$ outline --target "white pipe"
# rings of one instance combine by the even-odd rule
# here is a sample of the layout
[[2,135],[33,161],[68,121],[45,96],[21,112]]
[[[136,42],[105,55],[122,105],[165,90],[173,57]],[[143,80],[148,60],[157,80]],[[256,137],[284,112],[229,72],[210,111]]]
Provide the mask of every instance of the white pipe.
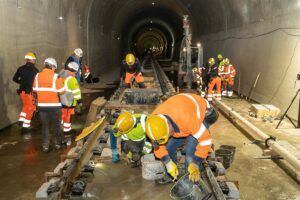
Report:
[[[266,140],[271,137],[265,133],[250,122],[244,118],[230,107],[220,101],[219,101],[214,98],[214,103],[229,116],[229,117],[238,119],[239,121],[249,129],[248,133],[255,138],[256,137],[257,137],[261,140],[266,141]],[[297,170],[300,171],[300,161],[297,157],[292,154],[287,150],[281,146],[274,140],[271,139],[267,141],[267,145],[270,147],[277,153],[281,156],[290,164]]]

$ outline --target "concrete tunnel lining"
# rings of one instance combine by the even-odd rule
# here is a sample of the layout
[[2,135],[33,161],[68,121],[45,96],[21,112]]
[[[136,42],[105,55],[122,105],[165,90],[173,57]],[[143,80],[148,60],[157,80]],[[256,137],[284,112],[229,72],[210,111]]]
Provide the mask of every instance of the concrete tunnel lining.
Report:
[[[10,79],[16,68],[23,63],[23,54],[30,50],[37,52],[39,57],[38,66],[42,67],[42,60],[47,56],[56,57],[61,64],[73,49],[80,46],[88,53],[84,61],[91,65],[94,74],[104,74],[108,71],[118,67],[122,53],[122,45],[117,38],[122,32],[122,26],[127,18],[135,15],[137,11],[149,6],[154,1],[157,8],[164,7],[179,15],[189,14],[192,26],[193,43],[202,42],[204,47],[205,58],[216,54],[220,51],[230,58],[242,76],[247,74],[250,78],[242,78],[241,85],[241,92],[246,95],[255,77],[262,68],[263,70],[261,78],[266,80],[263,84],[259,82],[257,88],[254,92],[253,99],[266,104],[272,97],[276,89],[272,83],[279,79],[282,83],[278,93],[271,102],[283,109],[285,109],[294,93],[291,85],[295,79],[295,74],[298,73],[297,63],[299,63],[297,37],[291,37],[278,32],[260,38],[239,40],[229,39],[222,41],[214,41],[231,36],[244,36],[261,34],[280,27],[295,27],[289,33],[299,34],[299,2],[295,0],[286,1],[274,0],[270,1],[204,0],[199,1],[189,0],[130,1],[121,0],[117,1],[104,0],[100,1],[91,0],[85,1],[76,0],[70,1],[65,0],[61,5],[58,0],[49,2],[43,1],[36,2],[19,0],[19,9],[14,1],[6,1],[1,3],[0,7],[2,16],[0,21],[1,27],[0,41],[2,45],[0,49],[2,72],[2,85],[6,87],[1,89],[7,94],[1,100],[4,115],[0,127],[4,127],[16,121],[18,111],[19,101],[15,96],[16,85],[10,83]],[[291,115],[295,118],[298,107],[294,104]],[[64,19],[62,21],[58,20],[60,5]],[[281,75],[287,69],[283,82]],[[291,57],[295,48],[295,57]],[[290,68],[286,69],[291,59]],[[81,24],[79,27],[79,18],[81,18]]]

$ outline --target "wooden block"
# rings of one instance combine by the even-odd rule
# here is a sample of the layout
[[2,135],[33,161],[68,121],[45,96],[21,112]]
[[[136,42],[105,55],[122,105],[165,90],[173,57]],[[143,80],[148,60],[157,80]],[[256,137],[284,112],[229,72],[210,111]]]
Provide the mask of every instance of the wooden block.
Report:
[[103,98],[105,97],[99,97],[93,101],[90,107],[89,112],[87,116],[86,122],[86,126],[87,126],[91,123],[95,121],[98,113],[102,108],[106,102],[107,101]]
[[252,104],[250,108],[250,111],[255,114],[256,117],[259,118],[270,117],[274,118],[278,116],[280,113],[280,109],[273,105],[267,104]]

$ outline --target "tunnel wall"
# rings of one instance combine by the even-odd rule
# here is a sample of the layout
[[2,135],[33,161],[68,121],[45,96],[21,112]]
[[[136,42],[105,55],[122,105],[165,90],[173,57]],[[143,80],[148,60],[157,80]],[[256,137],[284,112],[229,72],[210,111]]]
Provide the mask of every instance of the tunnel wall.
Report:
[[[240,92],[244,95],[248,96],[252,85],[253,85],[258,74],[261,73],[255,89],[253,90],[252,99],[261,103],[268,103],[273,104],[285,111],[296,92],[294,86],[297,73],[300,72],[300,44],[299,40],[300,28],[300,22],[299,5],[295,4],[290,4],[285,1],[281,4],[282,12],[278,11],[278,7],[264,9],[261,5],[256,8],[256,12],[252,11],[252,14],[257,12],[258,9],[262,9],[261,13],[267,17],[256,19],[252,22],[250,17],[244,16],[247,20],[238,27],[230,27],[231,22],[229,17],[227,23],[228,29],[212,34],[207,34],[200,39],[204,44],[205,59],[207,59],[211,56],[215,56],[221,52],[225,57],[229,57],[235,67],[236,67],[238,76],[235,82],[235,91],[239,88],[238,79],[240,79]],[[292,118],[297,119],[299,98],[298,96],[289,113]],[[238,22],[232,22],[236,26]]]
[[[12,81],[12,77],[18,67],[24,64],[24,56],[27,51],[34,51],[37,55],[37,65],[40,70],[43,66],[43,60],[47,57],[54,57],[60,66],[67,59],[68,55],[72,53],[73,49],[80,46],[85,50],[86,22],[86,7],[82,2],[75,0],[66,0],[62,1],[58,0],[20,0],[16,1],[8,0],[2,0],[0,3],[0,43],[0,90],[2,94],[0,98],[1,115],[0,120],[0,129],[9,125],[17,121],[20,110],[20,100],[16,93],[18,86]],[[61,11],[65,20],[58,20]]]

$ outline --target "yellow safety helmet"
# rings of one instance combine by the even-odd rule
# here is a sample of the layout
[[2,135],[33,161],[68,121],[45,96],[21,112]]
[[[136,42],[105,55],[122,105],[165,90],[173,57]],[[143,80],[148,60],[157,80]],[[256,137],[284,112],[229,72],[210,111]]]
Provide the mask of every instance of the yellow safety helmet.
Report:
[[134,64],[135,62],[135,56],[133,54],[129,53],[128,55],[127,53],[125,60],[128,66],[129,64],[130,66]]
[[218,54],[217,57],[220,61],[224,59],[223,58],[222,54]]
[[35,53],[29,52],[25,54],[25,59],[28,60],[36,60],[36,56]]
[[224,61],[224,63],[226,66],[230,64],[230,60],[227,58],[225,58]]
[[163,117],[158,115],[152,115],[148,117],[145,124],[146,133],[149,138],[153,141],[159,144],[166,144],[169,138],[169,128],[167,120]]
[[213,66],[215,63],[215,59],[211,57],[210,59],[209,57],[208,64],[209,62],[209,66]]
[[199,70],[197,69],[199,68],[195,67],[191,70],[195,73]]
[[118,130],[114,130],[114,132],[118,132],[118,131],[122,133],[123,134],[125,134],[131,130],[132,130],[135,125],[136,121],[136,117],[132,113],[128,112],[122,112],[117,119],[114,127],[116,128],[113,128]]

